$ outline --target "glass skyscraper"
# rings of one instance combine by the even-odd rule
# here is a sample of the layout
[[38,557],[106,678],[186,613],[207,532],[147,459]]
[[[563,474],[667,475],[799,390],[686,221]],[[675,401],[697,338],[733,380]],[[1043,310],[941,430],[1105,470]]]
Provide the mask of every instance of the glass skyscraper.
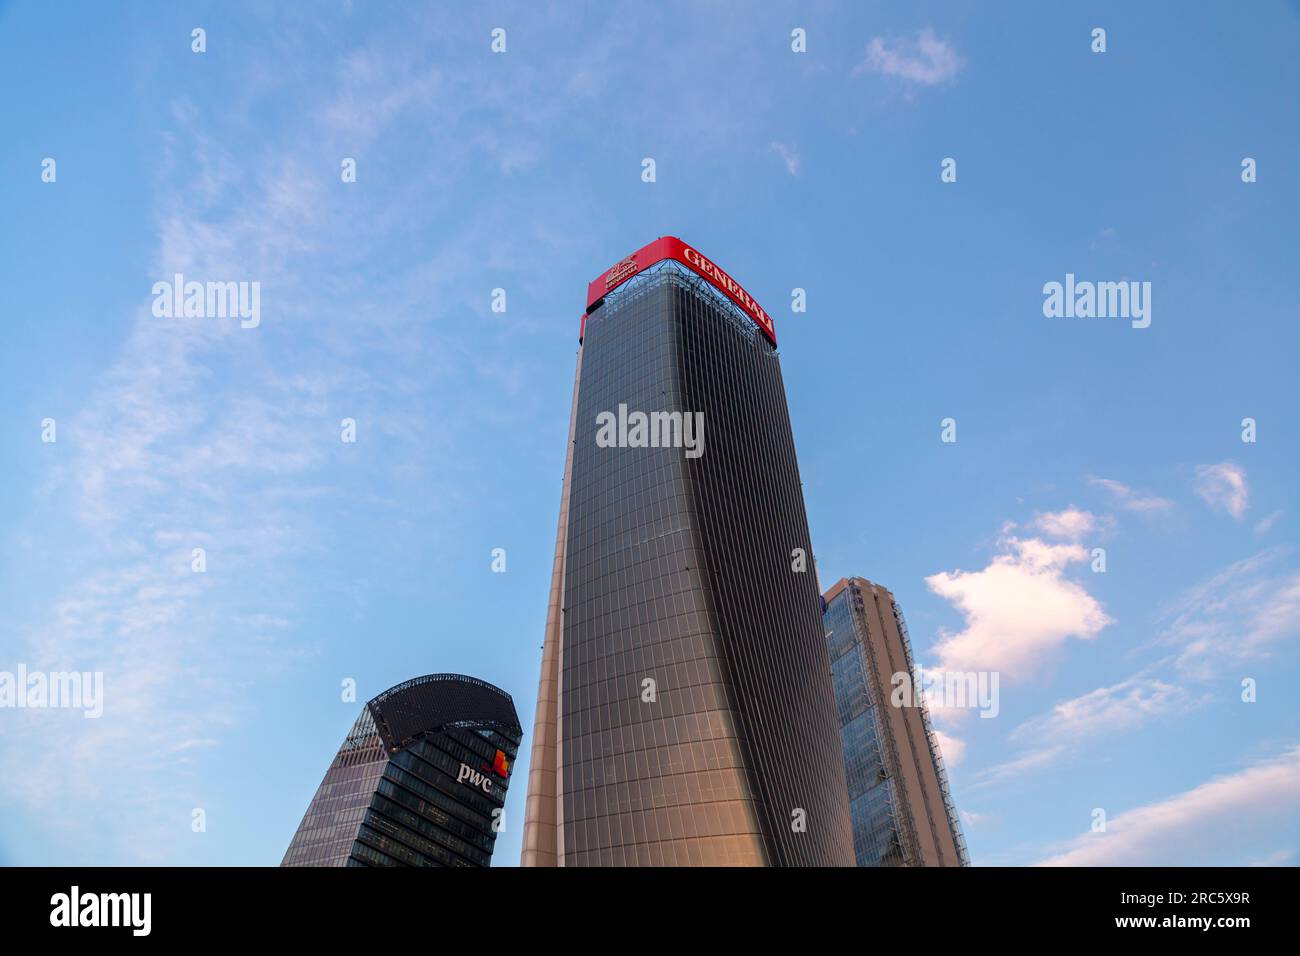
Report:
[[825,631],[829,651],[846,768],[857,866],[957,866],[969,864],[957,814],[951,799],[944,766],[923,699],[914,699],[909,706],[892,706],[893,675],[915,673],[907,629],[900,609],[888,589],[858,577],[839,580],[826,594]]
[[490,684],[461,674],[434,674],[410,680],[385,691],[366,704],[327,771],[282,861],[282,866],[425,866],[484,867],[489,866],[513,764],[523,733],[510,695]]
[[[842,755],[801,484],[771,319],[726,273],[688,244],[667,236],[615,265],[591,285],[581,335],[532,753],[522,861],[524,865],[853,865],[853,849]],[[650,439],[632,423],[639,412],[650,419]],[[600,427],[618,417],[617,435]]]

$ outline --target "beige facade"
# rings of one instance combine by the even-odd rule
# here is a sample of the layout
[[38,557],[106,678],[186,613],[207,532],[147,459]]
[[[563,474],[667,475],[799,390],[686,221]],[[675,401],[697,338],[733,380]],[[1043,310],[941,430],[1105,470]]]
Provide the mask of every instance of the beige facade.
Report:
[[[956,813],[950,797],[941,753],[933,736],[924,702],[919,696],[908,706],[893,706],[894,674],[915,674],[905,623],[891,591],[862,577],[841,578],[824,595],[828,608],[837,600],[847,601],[854,625],[855,640],[846,653],[864,655],[866,665],[861,671],[871,685],[868,690],[880,737],[882,773],[892,778],[898,834],[904,865],[935,866],[966,865],[967,857]],[[855,831],[855,840],[863,837]]]
[[560,866],[560,804],[558,800],[560,655],[562,646],[564,565],[566,552],[569,503],[582,354],[578,351],[569,430],[543,647],[542,663],[532,740],[521,866]]

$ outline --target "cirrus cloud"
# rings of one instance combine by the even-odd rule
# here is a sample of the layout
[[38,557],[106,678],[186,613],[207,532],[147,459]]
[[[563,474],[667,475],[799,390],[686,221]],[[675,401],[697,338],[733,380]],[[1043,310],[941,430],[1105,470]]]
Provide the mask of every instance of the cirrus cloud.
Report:
[[947,40],[937,38],[931,29],[927,28],[919,32],[915,41],[903,40],[886,41],[884,37],[874,36],[868,45],[866,60],[851,72],[855,76],[868,71],[898,78],[912,84],[934,86],[953,79],[965,65],[965,61]]
[[975,780],[975,786],[999,784],[1032,771],[1041,769],[1074,755],[1094,741],[1134,730],[1157,718],[1184,713],[1200,703],[1184,687],[1140,675],[1056,704],[1048,713],[1025,721],[1012,731],[1008,739],[1026,749],[1021,753],[980,773]]
[[1300,747],[1292,747],[1280,756],[1256,764],[1236,773],[1223,775],[1177,795],[1121,813],[1110,819],[1104,832],[1089,832],[1068,842],[1060,851],[1040,863],[1049,866],[1109,866],[1222,864],[1236,856],[1261,848],[1276,850],[1277,826],[1293,820],[1300,814]]
[[770,151],[776,153],[780,158],[791,176],[797,176],[801,167],[801,159],[797,148],[778,141],[773,141],[770,145]]
[[1209,465],[1200,465],[1195,469],[1194,488],[1198,495],[1216,510],[1225,511],[1234,518],[1241,518],[1248,506],[1249,492],[1244,468],[1230,461]]
[[1279,568],[1292,553],[1288,547],[1274,547],[1232,564],[1162,608],[1159,619],[1164,625],[1158,641],[1177,646],[1176,667],[1183,673],[1203,679],[1220,676],[1225,669],[1266,657],[1278,643],[1300,635],[1300,571]]
[[1103,489],[1111,495],[1118,507],[1140,513],[1150,513],[1172,510],[1173,504],[1171,500],[1155,495],[1141,493],[1116,480],[1090,476],[1088,480],[1089,484]]

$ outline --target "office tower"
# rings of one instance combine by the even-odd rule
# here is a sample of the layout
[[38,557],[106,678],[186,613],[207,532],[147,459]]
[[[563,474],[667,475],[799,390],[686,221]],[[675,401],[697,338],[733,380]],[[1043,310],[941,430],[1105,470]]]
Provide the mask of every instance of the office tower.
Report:
[[951,799],[941,753],[935,740],[924,701],[918,696],[909,701],[900,695],[894,707],[894,674],[906,674],[910,682],[915,671],[905,620],[889,590],[858,577],[839,580],[826,594],[825,625],[845,760],[857,866],[942,866],[969,865],[956,811]]
[[331,764],[285,854],[281,866],[427,866],[482,867],[489,866],[513,763],[523,733],[510,695],[488,683],[460,674],[434,674],[406,681],[367,702]]
[[772,321],[736,281],[679,238],[664,237],[622,260],[591,283],[581,331],[529,777],[522,861],[525,865],[853,865],[844,770],[805,510]]

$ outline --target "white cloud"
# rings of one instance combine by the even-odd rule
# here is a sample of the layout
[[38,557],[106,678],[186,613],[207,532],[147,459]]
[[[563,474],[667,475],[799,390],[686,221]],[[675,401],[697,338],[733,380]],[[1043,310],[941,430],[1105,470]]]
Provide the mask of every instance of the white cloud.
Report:
[[975,829],[982,828],[991,823],[994,819],[991,815],[974,811],[962,810],[958,812],[964,825],[969,829]]
[[853,76],[868,71],[899,78],[910,83],[931,86],[953,79],[965,65],[965,61],[947,40],[938,39],[928,27],[920,32],[915,41],[899,40],[889,43],[881,36],[873,37],[868,46],[866,60],[853,70]]
[[1027,721],[1012,732],[1011,739],[1053,743],[1076,743],[1081,740],[1133,729],[1153,717],[1183,711],[1192,704],[1192,697],[1184,688],[1156,679],[1134,677],[1111,686],[1098,688],[1086,694],[1057,704],[1047,715]]
[[1300,747],[1293,747],[1277,758],[1263,761],[1236,773],[1219,776],[1188,791],[1111,817],[1104,832],[1089,832],[1068,842],[1061,850],[1043,861],[1041,865],[1078,866],[1210,865],[1233,861],[1248,862],[1242,855],[1275,850],[1277,825],[1292,822],[1300,813]]
[[801,167],[801,160],[797,149],[780,142],[773,141],[770,146],[770,150],[779,156],[791,176],[797,176]]
[[1086,560],[1089,552],[1077,544],[1051,544],[1041,540],[1010,537],[1002,542],[1003,551],[985,569],[973,572],[941,572],[925,579],[931,591],[953,603],[965,616],[965,628],[954,634],[943,632],[933,650],[944,670],[969,671],[992,670],[1001,672],[1005,679],[1016,680],[1031,677],[1069,638],[1090,639],[1111,622],[1099,602],[1063,573],[1069,564]]
[[1199,465],[1195,470],[1194,486],[1196,493],[1214,509],[1225,511],[1233,517],[1239,519],[1247,509],[1249,492],[1244,468],[1232,462],[1223,462],[1215,465]]
[[1099,519],[1093,514],[1079,509],[1072,505],[1062,511],[1041,513],[1037,514],[1033,523],[1034,527],[1049,536],[1076,542],[1086,535],[1095,533],[1100,525]]
[[1154,495],[1149,495],[1137,492],[1128,486],[1116,480],[1089,476],[1088,480],[1091,485],[1102,488],[1112,496],[1119,507],[1139,513],[1148,513],[1166,511],[1174,507],[1171,500]]
[[1254,530],[1255,534],[1261,536],[1268,534],[1271,531],[1283,514],[1283,510],[1276,510],[1255,524]]
[[1176,663],[1181,672],[1202,678],[1218,677],[1224,669],[1264,657],[1277,642],[1300,635],[1300,573],[1289,571],[1271,573],[1270,568],[1291,551],[1276,546],[1228,566],[1207,581],[1189,590],[1161,611],[1159,619],[1163,626],[1159,641],[1179,647]]
[[[447,208],[459,202],[446,187],[484,160],[508,160],[460,134],[479,123],[483,102],[469,95],[438,97],[439,79],[405,65],[409,58],[377,50],[334,71],[335,59],[317,54],[263,81],[276,84],[273,100],[296,104],[291,119],[248,148],[248,114],[233,91],[230,110],[176,104],[161,140],[154,183],[156,242],[148,269],[138,277],[142,305],[122,320],[126,336],[57,437],[68,452],[39,496],[46,512],[32,515],[31,560],[49,564],[52,597],[13,629],[18,638],[5,654],[35,670],[100,671],[104,676],[104,715],[96,720],[49,712],[19,712],[0,752],[0,792],[48,823],[48,863],[74,852],[77,862],[174,863],[213,853],[213,843],[178,838],[216,770],[202,755],[248,729],[278,672],[318,650],[302,619],[345,591],[372,549],[384,551],[393,576],[410,563],[392,552],[445,536],[465,498],[445,472],[471,466],[481,420],[508,407],[516,423],[535,414],[528,403],[468,403],[465,418],[429,413],[453,395],[518,373],[508,365],[474,368],[468,337],[491,338],[491,330],[454,331],[465,310],[454,295],[461,284],[490,288],[484,273],[505,262],[522,287],[538,273],[521,250],[539,237],[504,226],[519,214],[517,197],[492,191],[448,228]],[[147,301],[151,283],[180,271],[189,279],[258,280],[262,289],[262,324],[254,330],[219,320],[170,321],[153,317]],[[441,129],[446,147],[416,175],[367,182],[363,209],[340,200],[337,159],[321,167],[320,156],[363,155],[380,136],[408,136],[411,129]],[[526,137],[535,122],[525,76],[513,90],[497,90],[504,125]],[[538,207],[525,220],[552,222],[564,248],[565,213]],[[345,447],[337,430],[344,415],[361,421],[361,442]],[[421,230],[417,252],[393,257],[393,237]],[[190,571],[190,548],[207,548],[207,573]],[[386,529],[374,540],[352,534],[359,525]]]
[[1119,232],[1113,227],[1107,227],[1102,229],[1096,238],[1090,242],[1090,251],[1095,251],[1104,246],[1109,246]]
[[965,754],[966,748],[966,742],[941,731],[936,730],[934,733],[945,765],[949,767],[955,766],[961,762]]
[[1055,746],[1029,751],[980,772],[974,780],[973,787],[985,787],[996,784],[1001,784],[1011,779],[1052,764],[1064,751],[1064,746]]
[[1259,867],[1278,867],[1282,866],[1291,867],[1300,866],[1300,850],[1292,847],[1271,852],[1267,852],[1261,857],[1249,861],[1244,865]]
[[1009,760],[981,772],[976,779],[977,786],[999,783],[1033,770],[1039,770],[1077,752],[1090,741],[1137,729],[1153,718],[1185,712],[1197,703],[1186,689],[1157,679],[1134,677],[1111,686],[1099,688],[1088,693],[1059,703],[1048,713],[1024,722],[1008,735],[1009,740],[1026,748],[1024,752]]

